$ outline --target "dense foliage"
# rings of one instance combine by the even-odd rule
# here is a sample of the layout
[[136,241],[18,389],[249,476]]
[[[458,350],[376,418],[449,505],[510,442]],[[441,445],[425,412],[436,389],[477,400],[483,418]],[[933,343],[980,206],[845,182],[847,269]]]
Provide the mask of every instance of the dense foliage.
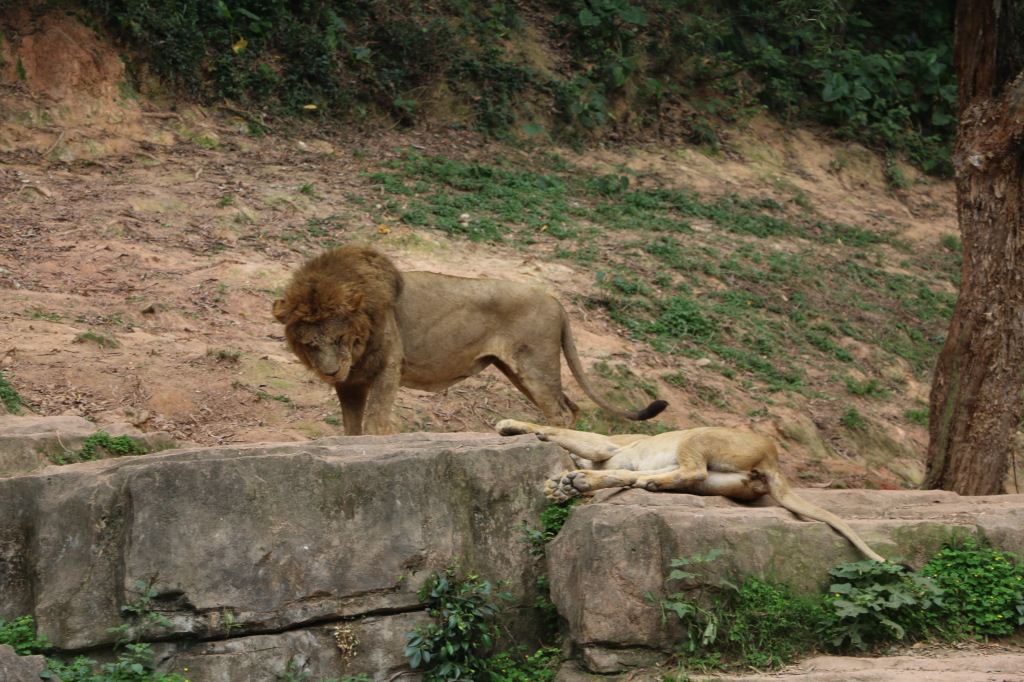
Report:
[[716,122],[745,115],[762,105],[784,117],[805,117],[833,126],[840,134],[907,153],[927,170],[946,170],[946,147],[954,128],[955,83],[951,66],[952,0],[920,5],[863,1],[814,0],[701,2],[694,0],[549,0],[540,3],[397,0],[185,0],[171,4],[149,0],[81,0],[161,75],[194,95],[211,100],[225,98],[250,106],[357,118],[381,111],[407,124],[428,115],[430,102],[454,102],[452,114],[486,131],[580,135],[651,128],[663,129],[669,112],[686,111],[678,126],[695,141],[717,145]]
[[[896,642],[908,642],[928,638],[961,639],[983,635],[1008,635],[1024,625],[1024,568],[1012,556],[969,539],[947,545],[917,573],[897,563],[862,561],[836,566],[828,572],[832,582],[824,595],[798,595],[784,587],[753,577],[739,584],[705,579],[702,568],[722,555],[718,550],[672,561],[666,583],[669,588],[663,597],[647,596],[658,604],[667,623],[670,618],[683,628],[679,649],[681,663],[688,668],[752,667],[761,669],[780,666],[802,655],[823,650],[865,650]],[[686,589],[673,589],[682,582]]]

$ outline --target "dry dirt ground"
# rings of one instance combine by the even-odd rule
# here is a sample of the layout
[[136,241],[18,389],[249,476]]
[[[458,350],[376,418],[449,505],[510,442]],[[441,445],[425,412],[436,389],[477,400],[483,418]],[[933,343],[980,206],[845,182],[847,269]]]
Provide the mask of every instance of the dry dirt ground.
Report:
[[[82,415],[97,422],[124,421],[200,444],[304,439],[339,433],[339,411],[331,390],[313,380],[288,352],[269,308],[294,268],[326,243],[370,242],[393,256],[401,267],[536,282],[550,288],[569,308],[584,363],[626,363],[672,404],[660,423],[676,429],[702,423],[741,424],[778,436],[787,448],[786,467],[809,484],[890,487],[913,484],[923,473],[924,429],[899,418],[899,409],[865,404],[861,412],[888,424],[887,441],[901,457],[882,462],[879,453],[853,451],[815,425],[839,403],[794,397],[766,414],[756,396],[703,366],[700,360],[659,354],[642,342],[629,339],[605,314],[574,303],[596,287],[591,266],[550,257],[551,248],[477,244],[402,225],[368,175],[407,149],[461,159],[528,159],[536,149],[504,147],[469,133],[446,129],[406,131],[277,124],[268,136],[251,136],[251,115],[224,107],[205,109],[136,95],[124,85],[124,67],[113,48],[68,16],[54,14],[22,27],[20,40],[1,43],[0,71],[0,368],[32,413]],[[727,153],[711,156],[692,148],[633,147],[584,151],[557,150],[570,164],[598,173],[628,169],[642,186],[686,187],[709,195],[803,196],[827,217],[872,229],[900,229],[900,237],[933,248],[940,236],[956,234],[952,184],[908,175],[918,182],[897,195],[887,190],[879,157],[856,145],[838,145],[810,132],[760,120],[730,135]],[[534,408],[491,369],[439,395],[402,390],[397,410],[403,430],[485,430],[502,417],[537,418]],[[659,379],[672,370],[685,372],[699,389],[734,396],[728,409]],[[904,402],[927,400],[927,383],[904,376]],[[591,406],[564,370],[567,392],[584,407]],[[327,225],[311,240],[309,224]]]

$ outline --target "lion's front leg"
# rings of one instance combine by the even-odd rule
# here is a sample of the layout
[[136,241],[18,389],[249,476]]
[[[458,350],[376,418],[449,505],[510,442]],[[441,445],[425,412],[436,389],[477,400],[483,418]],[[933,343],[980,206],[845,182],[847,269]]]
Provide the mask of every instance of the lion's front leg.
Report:
[[363,419],[367,395],[367,389],[365,385],[355,385],[339,384],[335,386],[341,409],[346,435],[363,435]]
[[629,470],[576,470],[561,473],[545,482],[545,492],[548,498],[557,501],[563,501],[577,496],[583,493],[605,488],[633,486],[637,478],[637,473]]
[[401,380],[401,371],[403,355],[403,348],[394,317],[389,315],[385,330],[385,342],[388,346],[388,355],[384,366],[373,380],[367,400],[366,413],[366,433],[381,435],[395,433],[394,418],[394,405]]

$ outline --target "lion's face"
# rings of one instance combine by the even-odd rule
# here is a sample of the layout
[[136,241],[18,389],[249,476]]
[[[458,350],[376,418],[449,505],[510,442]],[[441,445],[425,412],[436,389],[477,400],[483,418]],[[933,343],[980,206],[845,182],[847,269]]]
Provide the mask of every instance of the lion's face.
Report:
[[310,368],[326,383],[339,384],[347,379],[352,368],[362,356],[369,338],[370,328],[367,317],[361,309],[362,295],[341,295],[336,291],[323,292],[312,289],[302,290],[290,298],[275,300],[273,308],[273,315],[285,325],[285,335],[291,348],[303,364]]
[[336,384],[345,381],[354,365],[362,355],[366,345],[366,338],[356,333],[346,319],[341,317],[335,317],[313,323],[300,321],[288,325],[285,330],[290,346],[302,362],[316,373],[325,383]]

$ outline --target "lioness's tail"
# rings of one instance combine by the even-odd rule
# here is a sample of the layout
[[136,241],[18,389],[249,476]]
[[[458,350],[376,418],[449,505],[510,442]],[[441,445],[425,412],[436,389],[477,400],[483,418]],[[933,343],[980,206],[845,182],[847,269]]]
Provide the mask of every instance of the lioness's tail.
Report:
[[871,549],[859,535],[844,521],[834,514],[800,497],[792,491],[788,483],[778,470],[773,470],[764,472],[768,481],[769,493],[780,505],[790,511],[806,518],[821,521],[828,524],[845,537],[867,557],[876,561],[885,562],[884,558]]
[[573,375],[586,394],[598,405],[605,410],[630,420],[647,420],[659,414],[667,407],[668,403],[663,400],[657,400],[652,402],[643,409],[636,411],[626,411],[611,405],[598,395],[589,384],[584,374],[583,369],[573,338],[570,323],[567,315],[563,309],[562,314],[562,322],[561,343],[563,352]]

